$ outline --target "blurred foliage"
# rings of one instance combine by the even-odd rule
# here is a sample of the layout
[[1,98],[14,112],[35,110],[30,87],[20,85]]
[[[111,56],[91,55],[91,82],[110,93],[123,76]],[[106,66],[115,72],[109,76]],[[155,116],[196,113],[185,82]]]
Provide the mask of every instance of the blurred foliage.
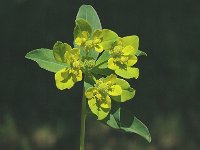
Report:
[[[87,150],[109,150],[114,149],[119,150],[123,149],[130,150],[134,149],[141,150],[180,150],[184,149],[195,150],[199,150],[200,130],[200,106],[198,88],[200,79],[199,44],[200,24],[199,15],[200,11],[199,6],[200,1],[194,0],[175,0],[163,1],[155,0],[147,1],[125,0],[124,2],[113,0],[104,0],[100,1],[87,1],[84,3],[91,4],[96,9],[102,22],[104,28],[110,28],[117,32],[122,36],[132,33],[137,35],[141,38],[140,49],[144,49],[148,53],[148,57],[143,57],[138,65],[142,69],[140,75],[142,79],[137,80],[138,83],[131,85],[137,89],[135,102],[129,102],[123,106],[138,115],[148,126],[152,135],[152,143],[150,144],[136,136],[121,133],[117,133],[102,125],[88,118],[87,127],[87,138],[86,140]],[[63,41],[73,41],[70,36],[73,30],[75,15],[82,2],[76,0],[72,1],[60,0],[56,1],[50,0],[0,0],[0,14],[1,20],[0,29],[1,57],[0,61],[1,66],[0,123],[0,149],[5,150],[52,150],[59,149],[64,150],[67,146],[71,149],[78,149],[79,145],[79,136],[80,112],[81,104],[80,102],[82,85],[75,85],[78,86],[69,92],[71,93],[58,91],[53,82],[54,74],[50,75],[44,70],[38,68],[36,64],[28,62],[23,56],[31,50],[41,47],[52,48],[53,44],[58,40]]]

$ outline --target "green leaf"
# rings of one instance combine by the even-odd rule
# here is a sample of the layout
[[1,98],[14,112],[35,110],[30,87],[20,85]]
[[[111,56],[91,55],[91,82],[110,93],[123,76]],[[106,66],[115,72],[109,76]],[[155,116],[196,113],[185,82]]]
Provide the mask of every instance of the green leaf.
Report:
[[108,125],[113,128],[116,129],[120,129],[120,128],[117,122],[115,117],[112,115],[110,115],[109,118],[109,120],[107,120],[107,125]]
[[[95,10],[92,6],[88,5],[82,5],[79,9],[78,13],[76,17],[77,20],[81,18],[88,22],[92,29],[92,33],[93,32],[98,29],[102,29],[102,28],[99,17],[98,16]],[[93,50],[92,49],[89,53],[89,56],[95,59],[96,61],[97,56],[98,58],[99,53]]]
[[132,88],[130,86],[128,82],[122,79],[117,78],[116,80],[118,81],[116,83],[118,86],[119,84],[122,89],[122,94],[118,96],[112,96],[111,98],[116,101],[119,102],[123,102],[127,101],[131,99],[135,96],[135,90]]
[[148,55],[144,52],[140,50],[139,49],[136,53],[136,56],[146,56]]
[[76,17],[77,19],[80,18],[81,18],[85,20],[89,23],[92,28],[92,32],[93,32],[98,29],[102,29],[101,23],[96,11],[95,10],[91,5],[82,5],[79,9],[78,13]]
[[113,111],[115,112],[109,114],[109,116],[102,122],[109,126],[115,129],[117,129],[121,131],[131,133],[135,133],[141,136],[149,142],[151,142],[151,136],[147,127],[138,119],[136,117],[125,111],[120,108],[117,109]]
[[56,72],[64,68],[68,67],[68,65],[66,64],[57,62],[54,57],[53,52],[52,50],[41,48],[43,49],[37,49],[30,52],[26,54],[25,58],[32,60],[38,63],[38,65],[42,68],[51,72]]
[[110,56],[109,51],[104,51],[97,60],[96,63],[96,67],[97,67],[101,69],[107,68],[108,62],[108,60]]
[[75,22],[76,22],[76,25],[74,29],[74,38],[76,38],[80,33],[81,35],[82,31],[87,31],[91,36],[92,30],[92,29],[89,23],[85,20],[81,18],[77,18]]

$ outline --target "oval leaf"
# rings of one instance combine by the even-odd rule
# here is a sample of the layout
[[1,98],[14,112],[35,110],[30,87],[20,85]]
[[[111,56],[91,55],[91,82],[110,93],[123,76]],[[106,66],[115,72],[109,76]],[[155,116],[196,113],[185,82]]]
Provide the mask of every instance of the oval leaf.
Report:
[[95,10],[91,5],[82,5],[79,9],[78,13],[76,17],[77,19],[80,18],[81,18],[85,20],[89,23],[92,28],[92,30],[93,32],[98,29],[102,29],[101,23],[96,11]]
[[[102,28],[99,17],[98,16],[95,10],[92,6],[88,5],[82,5],[79,9],[78,13],[76,17],[76,19],[81,19],[79,18],[83,19],[88,22],[92,29],[92,33],[93,32],[98,29],[102,29]],[[97,56],[98,58],[99,53],[95,51],[90,51],[89,54],[89,56],[95,59],[96,61]]]
[[42,48],[44,49],[37,49],[30,52],[26,54],[25,58],[32,60],[38,63],[38,65],[42,68],[51,72],[56,72],[64,68],[68,67],[68,65],[63,63],[60,63],[55,60],[54,55],[52,50],[46,49]]
[[151,136],[147,127],[138,119],[134,116],[125,111],[120,108],[119,108],[116,110],[107,117],[103,122],[105,124],[115,129],[122,130],[120,131],[131,133],[135,133],[139,135],[145,139],[149,142],[151,142]]
[[74,29],[74,38],[75,38],[84,31],[88,32],[91,36],[92,30],[92,29],[88,22],[85,20],[81,18],[77,18],[75,22],[76,22],[76,25]]

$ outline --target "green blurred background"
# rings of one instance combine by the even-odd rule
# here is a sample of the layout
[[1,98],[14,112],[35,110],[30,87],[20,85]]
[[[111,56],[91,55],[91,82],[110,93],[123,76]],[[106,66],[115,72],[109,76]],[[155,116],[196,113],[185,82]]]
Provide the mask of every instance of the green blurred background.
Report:
[[1,56],[0,101],[0,150],[79,150],[80,116],[82,87],[81,83],[77,84],[74,88],[68,91],[60,91],[55,87],[54,78],[54,74],[39,68],[36,63],[29,61],[24,58],[25,54],[31,50],[39,48],[52,48],[53,44],[58,40],[72,44],[73,40],[73,35],[74,21],[79,7],[83,4],[91,4],[97,11],[104,28],[112,29],[122,36],[135,34],[140,37],[140,49],[148,53],[148,57],[140,57],[137,65],[140,69],[140,77],[137,81],[131,80],[133,86],[137,91],[134,101],[128,102],[122,106],[132,112],[149,127],[152,137],[152,142],[149,144],[139,136],[117,132],[99,123],[92,119],[88,118],[87,122],[86,145],[86,150],[200,150],[200,103],[199,89],[200,73],[200,62],[198,57],[200,56],[199,42],[200,30],[200,0],[194,0],[95,0],[91,1],[61,0],[0,0],[0,45]]

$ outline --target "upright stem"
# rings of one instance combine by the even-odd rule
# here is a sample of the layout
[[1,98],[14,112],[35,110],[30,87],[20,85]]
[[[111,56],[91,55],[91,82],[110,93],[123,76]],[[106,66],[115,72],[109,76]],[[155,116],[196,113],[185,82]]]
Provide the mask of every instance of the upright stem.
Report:
[[83,87],[83,94],[82,101],[82,105],[81,120],[81,124],[80,139],[80,150],[84,150],[85,136],[85,128],[86,114],[86,102],[85,91]]

